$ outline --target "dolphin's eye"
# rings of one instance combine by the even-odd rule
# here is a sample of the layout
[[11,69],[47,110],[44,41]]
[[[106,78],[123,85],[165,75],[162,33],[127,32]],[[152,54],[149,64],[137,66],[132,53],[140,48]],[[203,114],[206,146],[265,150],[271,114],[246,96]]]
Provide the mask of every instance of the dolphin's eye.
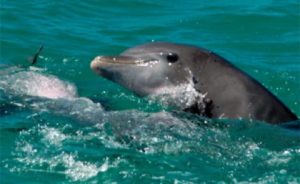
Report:
[[173,53],[168,53],[166,57],[168,61],[168,62],[173,63],[179,60],[177,59],[179,58],[177,54]]

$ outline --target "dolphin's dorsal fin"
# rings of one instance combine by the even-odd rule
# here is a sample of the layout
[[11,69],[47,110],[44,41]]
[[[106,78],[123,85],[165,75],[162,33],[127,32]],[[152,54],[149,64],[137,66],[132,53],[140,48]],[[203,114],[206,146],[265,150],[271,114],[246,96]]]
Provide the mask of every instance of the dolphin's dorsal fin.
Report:
[[31,65],[33,65],[37,62],[39,54],[41,53],[44,47],[44,45],[41,45],[40,47],[34,55],[28,59]]

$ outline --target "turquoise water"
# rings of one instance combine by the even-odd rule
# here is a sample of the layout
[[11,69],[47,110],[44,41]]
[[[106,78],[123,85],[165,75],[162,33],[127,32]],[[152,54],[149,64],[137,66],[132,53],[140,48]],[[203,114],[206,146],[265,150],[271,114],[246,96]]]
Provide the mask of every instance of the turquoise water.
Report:
[[[166,41],[191,44],[210,49],[226,58],[262,83],[275,94],[300,117],[300,1],[273,1],[269,0],[249,1],[239,1],[229,0],[220,2],[206,1],[142,1],[136,0],[128,2],[119,0],[103,1],[12,1],[1,0],[0,23],[0,146],[1,150],[0,173],[1,183],[177,183],[238,183],[242,182],[265,183],[284,183],[288,182],[300,183],[300,136],[298,132],[251,121],[218,121],[173,111],[156,101],[140,98],[119,86],[96,75],[89,68],[90,61],[97,55],[111,55],[120,53],[126,48],[152,41]],[[27,58],[33,55],[42,43],[44,48],[35,67],[28,67]]]

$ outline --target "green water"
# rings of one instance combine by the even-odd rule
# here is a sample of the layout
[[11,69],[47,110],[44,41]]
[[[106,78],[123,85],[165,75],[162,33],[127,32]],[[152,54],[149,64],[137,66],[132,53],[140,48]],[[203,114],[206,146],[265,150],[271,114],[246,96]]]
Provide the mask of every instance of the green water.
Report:
[[[90,61],[97,55],[110,55],[117,54],[130,47],[153,41],[165,41],[192,44],[212,50],[226,58],[258,80],[283,101],[299,118],[300,112],[300,1],[240,1],[228,0],[220,2],[206,1],[123,1],[119,0],[103,1],[12,1],[0,0],[0,128],[0,183],[175,183],[249,183],[300,183],[300,136],[298,132],[257,122],[237,121],[220,121],[205,119],[197,116],[173,111],[157,102],[140,98],[119,86],[96,75],[89,68]],[[35,67],[28,67],[27,58],[35,53],[42,43],[44,48]],[[62,98],[51,100],[41,97],[45,95]]]

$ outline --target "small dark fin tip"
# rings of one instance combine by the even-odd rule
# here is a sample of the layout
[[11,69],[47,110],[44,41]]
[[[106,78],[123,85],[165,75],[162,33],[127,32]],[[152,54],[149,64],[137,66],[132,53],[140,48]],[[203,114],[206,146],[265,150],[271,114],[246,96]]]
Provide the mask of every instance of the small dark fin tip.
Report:
[[37,62],[39,54],[41,53],[44,47],[44,45],[41,45],[37,51],[32,58],[31,60],[30,58],[31,65],[33,65]]

